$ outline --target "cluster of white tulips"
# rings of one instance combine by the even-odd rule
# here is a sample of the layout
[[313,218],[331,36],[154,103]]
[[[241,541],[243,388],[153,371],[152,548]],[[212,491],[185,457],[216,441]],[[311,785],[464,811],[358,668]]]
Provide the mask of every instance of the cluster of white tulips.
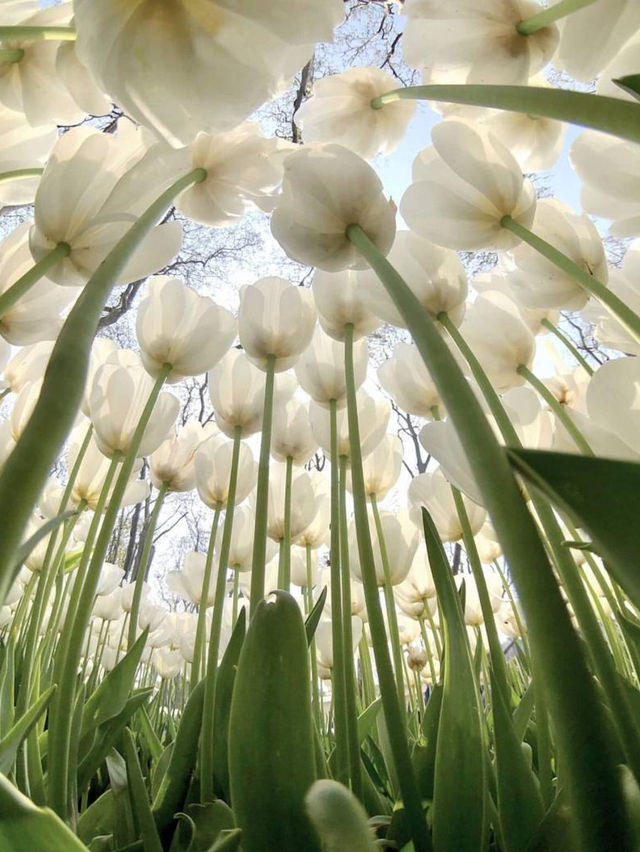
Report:
[[[303,145],[265,135],[255,111],[284,93],[346,15],[343,0],[72,0],[3,0],[0,4],[0,205],[26,211],[0,247],[0,851],[146,852],[371,852],[378,847],[418,852],[623,852],[640,849],[640,366],[640,4],[635,0],[400,0],[386,13],[403,16],[403,56],[423,85],[404,87],[385,69],[357,66],[317,81],[294,115]],[[166,271],[184,244],[181,220],[217,230],[261,211],[289,260],[314,268],[305,285],[259,273],[240,289],[237,315]],[[386,196],[375,166],[405,142],[418,100],[426,100],[441,115],[397,205]],[[208,533],[176,563],[154,544],[169,501],[198,500]],[[142,284],[135,310],[136,349],[124,349],[96,331],[114,287]],[[556,165],[567,150],[582,187],[580,211],[536,193],[535,175]],[[116,540],[123,508],[148,506],[135,561],[124,568]],[[182,417],[185,382],[206,377],[201,418]],[[374,369],[369,340],[385,325],[395,346]],[[601,235],[608,226],[624,259],[609,263]],[[483,271],[471,276],[467,252],[486,252]],[[106,130],[94,117],[112,114]]]

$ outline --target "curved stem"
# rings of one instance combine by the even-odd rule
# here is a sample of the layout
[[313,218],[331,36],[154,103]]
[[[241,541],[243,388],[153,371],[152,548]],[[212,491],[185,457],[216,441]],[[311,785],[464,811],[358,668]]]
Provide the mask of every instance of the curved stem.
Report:
[[63,259],[69,256],[71,249],[69,243],[61,242],[0,295],[0,318],[4,316],[47,272]]
[[75,41],[77,36],[76,30],[72,27],[56,26],[0,26],[0,41],[21,40],[43,40],[66,41]]
[[15,448],[4,464],[0,473],[0,515],[3,519],[3,534],[0,538],[0,604],[4,601],[15,575],[13,559],[29,517],[76,416],[84,390],[91,348],[103,306],[119,276],[144,238],[180,192],[206,177],[205,169],[195,169],[175,182],[154,201],[120,240],[94,272],[67,317],[58,337],[47,366],[40,395],[30,419]]
[[[377,274],[400,312],[437,387],[458,435],[513,574],[528,624],[532,653],[540,663],[539,670],[555,726],[562,759],[565,767],[568,792],[578,836],[582,845],[594,851],[610,849],[612,842],[625,849],[628,828],[622,802],[614,748],[609,736],[598,694],[543,545],[503,450],[499,445],[471,388],[429,315],[401,277],[382,255],[360,227],[352,224],[346,232]],[[590,706],[592,713],[576,716],[575,706]]]
[[234,431],[234,439],[227,501],[216,581],[211,628],[208,651],[202,722],[200,779],[201,789],[201,800],[203,804],[214,800],[214,743],[215,703],[219,648],[226,589],[227,571],[233,525],[233,520],[238,474],[242,430],[238,425]]
[[205,565],[196,625],[196,633],[194,643],[194,652],[191,665],[190,686],[192,691],[200,680],[203,666],[203,655],[206,631],[206,611],[208,607],[209,592],[213,567],[213,560],[219,520],[222,509],[222,504],[217,504],[214,511],[207,550]]
[[36,167],[32,168],[28,168],[12,170],[0,173],[0,184],[6,183],[25,178],[41,176],[44,170],[42,167]]
[[569,337],[562,332],[558,326],[553,324],[546,317],[541,321],[541,325],[550,331],[567,349],[580,365],[589,375],[593,375],[594,371],[593,369],[579,351]]
[[[318,730],[322,731],[322,707],[319,694],[316,649],[315,638],[312,638],[309,646],[312,688],[312,699],[314,710],[314,716]],[[311,546],[307,543],[306,548],[306,579],[307,583],[305,591],[306,611],[306,616],[311,611],[313,604],[313,576],[311,550]]]
[[527,36],[532,35],[553,23],[595,2],[595,0],[560,0],[548,8],[517,23],[515,28],[520,35]]
[[353,324],[346,324],[345,329],[345,367],[347,394],[347,407],[356,534],[363,584],[384,715],[395,768],[401,792],[409,828],[416,852],[430,852],[432,845],[422,807],[422,802],[410,756],[404,715],[400,706],[379,597],[373,550],[370,537],[359,428],[353,358]]
[[288,592],[290,588],[291,580],[291,501],[292,479],[293,461],[292,457],[287,457],[286,462],[285,484],[284,507],[284,531],[280,546],[278,577],[278,588],[283,589]]
[[138,620],[143,588],[147,575],[149,559],[153,542],[153,537],[159,516],[168,488],[166,483],[162,483],[157,496],[151,516],[144,534],[144,541],[142,553],[138,563],[130,615],[127,644],[127,648],[131,648],[135,642],[137,635]]
[[633,337],[636,341],[640,341],[640,317],[607,287],[589,274],[577,264],[549,243],[538,236],[509,216],[504,216],[501,220],[501,225],[512,233],[516,235],[562,271],[582,286],[584,290],[600,302],[607,310]]
[[594,452],[582,433],[553,394],[542,381],[538,379],[526,365],[522,364],[517,367],[518,374],[525,378],[528,382],[544,400],[562,424],[579,450],[584,454],[589,456],[593,456]]
[[256,512],[252,559],[252,568],[250,590],[250,612],[253,612],[265,595],[265,570],[268,511],[269,467],[273,413],[273,405],[275,374],[275,355],[268,355],[266,365],[265,394],[260,453],[256,494]]

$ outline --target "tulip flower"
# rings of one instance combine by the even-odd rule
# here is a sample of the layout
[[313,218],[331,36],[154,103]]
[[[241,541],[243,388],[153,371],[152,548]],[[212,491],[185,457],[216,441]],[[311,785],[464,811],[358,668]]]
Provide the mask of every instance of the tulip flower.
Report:
[[0,186],[0,205],[20,205],[33,203],[42,168],[47,157],[57,138],[56,128],[48,125],[37,127],[30,126],[22,113],[0,106],[0,175],[25,171],[24,175],[11,180],[4,180]]
[[169,491],[180,492],[190,491],[195,487],[196,479],[194,457],[197,450],[201,443],[206,440],[206,434],[201,424],[195,420],[189,420],[178,433],[173,427],[170,435],[151,455],[149,461],[152,481],[155,487],[159,489],[163,486]]
[[261,369],[265,369],[269,358],[274,358],[276,373],[291,368],[309,344],[316,322],[316,315],[310,291],[294,285],[282,278],[272,277],[261,279],[254,284],[245,286],[241,291],[238,324],[239,339],[249,359]]
[[330,517],[330,509],[329,483],[325,475],[317,471],[311,470],[307,473],[311,479],[316,502],[316,512],[311,522],[306,525],[298,534],[291,538],[295,540],[295,544],[306,548],[317,549],[328,544]]
[[167,382],[174,383],[186,376],[200,375],[213,367],[229,348],[236,335],[236,324],[233,315],[207,297],[199,295],[178,279],[165,276],[157,276],[150,281],[147,294],[138,308],[136,326],[137,337],[140,345],[143,364],[152,377],[157,378],[165,364],[170,364],[172,369],[167,378]]
[[[36,192],[34,223],[30,235],[31,250],[36,260],[41,260],[62,244],[68,246],[68,254],[57,262],[46,274],[56,283],[67,286],[83,286],[100,263],[157,195],[160,187],[178,177],[170,150],[158,145],[146,149],[142,133],[121,120],[118,134],[106,134],[85,127],[72,129],[59,138],[50,156]],[[145,277],[166,265],[180,248],[181,228],[178,222],[170,222],[154,228],[141,243],[119,279],[122,284]]]
[[[598,302],[591,300],[582,311],[583,319],[595,323],[594,337],[604,345],[630,355],[640,355],[640,343],[616,320],[607,313]],[[612,269],[609,274],[608,288],[638,314],[640,311],[640,291],[638,274],[640,274],[640,240],[635,240],[628,249],[620,269]]]
[[[403,453],[402,441],[395,435],[387,434],[372,452],[363,459],[363,469],[366,494],[369,498],[373,496],[378,500],[382,500],[398,481],[402,467]],[[351,483],[347,482],[349,488]]]
[[[439,467],[435,472],[420,474],[413,478],[409,486],[408,494],[412,509],[412,518],[421,523],[420,508],[424,506],[429,512],[437,529],[442,541],[459,541],[462,537],[462,529],[456,508],[451,488]],[[473,533],[479,532],[486,518],[486,511],[475,503],[463,496],[465,507]]]
[[[84,451],[73,485],[70,497],[71,502],[75,507],[85,503],[90,510],[96,510],[108,475],[110,464],[93,437]],[[123,506],[131,505],[145,499],[149,492],[149,486],[147,482],[138,478],[139,471],[142,466],[141,459],[134,467],[131,478],[126,488],[122,501]],[[71,435],[67,459],[69,470],[73,469],[84,441],[87,427],[85,423],[81,423]]]
[[274,413],[273,430],[271,446],[271,454],[278,462],[285,462],[290,458],[293,464],[302,466],[306,464],[316,451],[318,446],[312,431],[309,417],[308,404],[294,397],[282,407],[278,407]]
[[485,0],[480,5],[472,0],[456,0],[452,3],[441,0],[407,0],[403,9],[408,18],[403,40],[403,50],[406,61],[411,65],[422,70],[424,83],[525,84],[550,61],[558,44],[559,34],[555,24],[541,28],[531,35],[520,34],[517,27],[520,22],[542,11],[542,6],[531,0]]
[[[333,651],[332,628],[331,621],[327,620],[321,620],[317,628],[315,635],[315,642],[318,661],[322,667],[328,670],[333,670]],[[352,651],[354,653],[360,642],[363,631],[363,621],[356,616],[352,616],[351,619],[353,644]]]
[[[307,471],[301,470],[295,470],[291,482],[291,539],[295,538],[301,535],[307,527],[311,525],[318,510],[320,502],[326,498],[326,493],[316,493],[313,480]],[[268,523],[267,528],[269,537],[278,542],[284,538],[285,510],[285,465],[278,464],[273,466],[270,473],[268,499]]]
[[501,225],[502,217],[509,216],[527,228],[533,223],[536,199],[532,184],[523,178],[520,166],[506,147],[494,135],[460,120],[448,119],[432,129],[433,147],[421,152],[414,163],[413,182],[406,191],[401,202],[401,213],[410,228],[438,245],[460,250],[473,250],[482,248],[509,249],[518,244],[519,239]]
[[[401,583],[408,574],[415,556],[420,537],[417,527],[410,520],[407,512],[398,512],[380,511],[381,528],[388,559],[388,565],[390,573],[389,581],[393,586]],[[372,516],[370,524],[377,580],[379,587],[386,583],[381,547],[381,542]],[[356,538],[355,522],[349,524],[349,566],[352,576],[360,581],[362,577]]]
[[[386,433],[391,410],[389,403],[380,397],[373,397],[361,390],[357,395],[358,415],[360,426],[361,451],[364,458],[375,449]],[[313,401],[309,409],[312,428],[317,441],[327,455],[331,455],[330,424],[329,410]],[[346,409],[337,410],[337,455],[350,457],[350,450],[348,420]]]
[[[165,577],[166,584],[170,591],[188,601],[197,605],[201,604],[203,580],[205,571],[206,554],[197,552],[188,552],[184,558],[182,570],[170,571]],[[205,606],[209,607],[213,605],[214,597],[213,588],[210,586]]]
[[[440,247],[409,231],[400,231],[388,256],[389,261],[402,277],[428,312],[434,317],[445,311],[456,325],[462,321],[468,289],[465,270],[456,253]],[[376,274],[371,270],[360,274],[358,280],[364,304],[384,321],[399,327],[407,326]]]
[[505,253],[500,258],[498,264],[488,272],[479,274],[474,277],[472,283],[473,289],[481,294],[487,291],[499,291],[506,295],[516,304],[522,320],[534,336],[547,333],[549,329],[549,324],[554,325],[559,321],[560,311],[554,308],[533,308],[524,306],[519,300],[519,289],[516,284],[518,273],[510,254]]
[[391,357],[378,368],[378,378],[381,385],[402,411],[429,419],[434,418],[434,412],[442,415],[440,396],[426,367],[415,345],[401,341],[395,346]]
[[[196,484],[200,498],[208,506],[213,509],[226,506],[229,496],[229,486],[233,453],[233,443],[220,436],[213,436],[200,445],[195,452],[194,461]],[[256,485],[257,466],[251,449],[245,442],[240,442],[238,474],[236,486],[235,503],[241,503],[249,494]]]
[[[154,387],[154,383],[140,365],[120,365],[107,362],[97,369],[89,397],[90,416],[95,430],[95,438],[100,450],[111,459],[118,453],[125,453],[128,449],[146,404]],[[138,458],[152,453],[165,439],[178,414],[179,400],[170,393],[163,392],[159,395],[137,452]]]
[[54,345],[54,341],[40,341],[40,342],[25,346],[18,351],[8,362],[3,372],[3,379],[14,393],[18,393],[27,383],[38,379],[43,376]]
[[381,182],[374,170],[365,161],[344,147],[332,144],[307,146],[287,156],[284,162],[283,190],[271,219],[271,231],[289,257],[301,263],[317,267],[328,272],[366,268],[367,264],[346,235],[347,228],[354,223],[360,225],[382,254],[386,255],[391,247],[395,234],[395,205],[383,196]]
[[323,78],[315,82],[312,97],[300,106],[294,116],[294,121],[301,131],[305,143],[335,143],[346,147],[365,159],[370,159],[379,153],[389,154],[402,142],[409,123],[415,112],[415,103],[410,101],[398,101],[388,110],[371,110],[371,101],[376,97],[397,88],[397,79],[378,67],[359,67],[348,69],[342,73]]
[[[295,367],[295,373],[301,387],[318,404],[328,408],[330,401],[334,399],[340,408],[346,404],[346,385],[344,363],[344,344],[330,337],[320,328],[316,328],[311,343],[298,360]],[[354,347],[354,366],[356,386],[360,386],[366,379],[368,360],[368,349],[366,340],[360,340]]]
[[344,12],[340,0],[331,0],[319,5],[310,0],[280,0],[276,6],[219,0],[215,3],[199,1],[159,6],[155,0],[134,0],[126,3],[109,0],[75,0],[74,7],[78,39],[78,53],[100,83],[126,113],[176,144],[190,142],[199,131],[215,132],[231,130],[259,106],[276,95],[308,60],[317,41],[329,41]]
[[[239,572],[249,572],[251,568],[255,516],[253,509],[250,505],[246,504],[235,509],[228,563],[230,568]],[[270,563],[277,551],[277,544],[269,538],[267,541],[266,562]]]
[[640,369],[637,358],[626,357],[609,361],[598,368],[589,382],[586,396],[588,413],[596,424],[606,429],[626,445],[634,456],[640,455],[640,411],[638,390],[640,386]]
[[[607,264],[601,239],[595,227],[588,216],[574,214],[569,207],[556,199],[543,199],[538,203],[533,225],[534,232],[564,254],[598,281],[606,284],[608,276]],[[516,301],[529,308],[561,308],[567,310],[580,310],[589,299],[589,294],[577,282],[527,244],[521,244],[513,249],[512,255],[516,268],[509,277]]]
[[345,341],[345,326],[350,323],[353,327],[353,336],[356,341],[374,331],[381,325],[381,321],[365,307],[362,297],[362,291],[358,284],[360,274],[354,270],[346,270],[336,273],[332,273],[316,270],[312,284],[312,289],[320,326],[328,335],[336,340]]

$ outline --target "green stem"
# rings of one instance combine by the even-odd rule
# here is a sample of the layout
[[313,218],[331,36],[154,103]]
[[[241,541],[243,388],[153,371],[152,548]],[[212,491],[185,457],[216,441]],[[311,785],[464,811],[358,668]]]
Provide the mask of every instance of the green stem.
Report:
[[153,543],[153,538],[159,516],[168,488],[167,483],[162,483],[157,496],[152,513],[145,531],[143,547],[137,570],[130,614],[127,644],[127,648],[131,648],[135,642],[137,637],[138,620],[144,585],[147,576],[149,560]]
[[[433,686],[437,683],[435,667],[432,650],[429,642],[424,619],[420,619],[419,622],[422,640],[425,647],[429,669]],[[426,603],[425,607],[429,605]]]
[[357,543],[363,584],[384,715],[395,769],[400,787],[409,829],[416,852],[426,852],[432,849],[431,839],[427,828],[420,794],[410,756],[404,715],[400,706],[379,597],[373,550],[370,537],[359,428],[353,358],[353,324],[346,324],[345,329],[345,367],[347,394],[347,404],[352,482]]
[[640,317],[607,287],[589,274],[577,264],[549,243],[533,233],[510,216],[504,216],[501,220],[501,226],[516,235],[563,272],[583,287],[587,292],[601,303],[614,318],[633,336],[636,341],[640,341]]
[[330,493],[331,497],[330,516],[330,538],[331,616],[333,665],[331,670],[332,682],[332,696],[334,712],[336,761],[336,779],[347,785],[349,777],[349,746],[346,698],[346,687],[345,662],[346,650],[343,629],[346,620],[346,613],[343,609],[341,569],[346,571],[346,566],[341,566],[339,495],[340,488],[339,475],[337,412],[337,400],[331,399],[329,404],[330,430],[330,458],[331,464]]
[[349,767],[349,773],[352,791],[357,798],[362,799],[362,780],[360,762],[360,750],[357,727],[356,688],[352,624],[351,581],[349,566],[347,511],[347,475],[348,457],[343,455],[339,459],[339,479],[340,491],[339,506],[340,528],[340,564],[344,645],[343,643],[344,659],[345,706]]
[[0,63],[5,64],[15,64],[19,62],[23,59],[25,53],[24,49],[18,48],[0,48]]
[[[23,178],[36,177],[41,176],[44,170],[42,167],[35,167],[33,168],[27,168],[7,171],[0,173],[0,184],[2,184]],[[2,60],[2,51],[0,48],[0,63]]]
[[194,652],[191,666],[190,689],[193,690],[201,678],[203,661],[206,630],[206,614],[213,567],[213,560],[220,515],[223,508],[222,504],[217,504],[214,511],[207,550],[204,572],[199,604],[194,645]]
[[265,396],[256,495],[256,512],[252,559],[252,568],[250,590],[250,612],[253,613],[265,594],[265,571],[268,511],[269,467],[273,412],[276,355],[268,355],[266,363]]
[[517,23],[515,28],[520,35],[527,36],[531,35],[559,20],[583,8],[592,4],[596,0],[561,0],[548,8]]
[[[555,726],[567,777],[569,798],[580,844],[594,851],[627,847],[628,831],[613,746],[610,741],[598,694],[539,535],[503,450],[499,445],[470,386],[430,317],[413,293],[358,225],[351,225],[346,232],[380,278],[402,316],[434,380],[460,440],[472,472],[479,487],[514,577],[528,625],[532,652],[540,662],[539,670]],[[576,706],[589,706],[590,714],[576,714]]]
[[562,424],[572,439],[578,449],[584,454],[589,456],[593,456],[594,452],[582,433],[553,394],[542,381],[538,379],[526,365],[520,364],[517,369],[518,374],[522,376],[537,392],[544,400]]
[[555,325],[546,318],[541,320],[541,325],[546,328],[559,339],[576,360],[590,376],[594,373],[593,369],[579,351],[568,336],[561,331],[559,327]]
[[103,306],[119,276],[141,242],[180,192],[206,177],[205,169],[196,169],[179,179],[153,202],[111,251],[92,275],[67,317],[58,337],[47,366],[41,392],[31,417],[19,441],[0,471],[0,515],[3,519],[3,534],[0,538],[0,604],[4,601],[15,576],[14,555],[19,546],[27,521],[73,423],[84,392],[90,351]]
[[0,317],[4,316],[43,276],[61,260],[69,256],[71,249],[69,243],[61,242],[0,295]]
[[375,494],[370,494],[369,497],[377,536],[384,576],[383,593],[384,593],[395,674],[400,706],[405,707],[405,691],[403,677],[402,652],[399,641],[399,632],[395,602],[391,580],[391,570],[384,532],[381,521]]
[[75,29],[71,27],[57,26],[0,26],[0,41],[25,40],[43,40],[66,41],[75,41],[77,36]]
[[232,626],[234,626],[237,620],[238,614],[239,583],[239,570],[233,570],[233,586],[232,609]]
[[292,481],[293,461],[292,457],[287,457],[286,461],[285,484],[284,507],[284,531],[280,546],[278,577],[278,588],[283,589],[288,592],[290,590],[291,578],[291,501]]
[[233,519],[237,485],[242,429],[238,425],[234,431],[234,439],[226,511],[217,574],[207,661],[201,738],[200,767],[201,802],[205,804],[214,800],[214,718],[219,649],[226,589],[227,571],[233,525]]
[[[314,716],[318,730],[322,731],[323,727],[322,720],[322,707],[320,699],[318,684],[317,660],[315,639],[313,638],[309,646],[312,688],[312,698],[314,710]],[[306,577],[307,583],[305,591],[305,596],[307,615],[311,611],[313,604],[313,577],[312,564],[311,547],[308,543],[306,546]]]
[[119,509],[132,472],[139,448],[164,382],[171,369],[171,365],[165,364],[151,391],[122,462],[105,514],[82,588],[75,616],[71,625],[68,650],[62,663],[63,667],[58,689],[51,704],[51,720],[48,762],[49,772],[49,795],[50,805],[62,819],[67,819],[71,813],[69,765],[70,760],[72,719],[76,688],[76,675],[85,631],[90,618],[97,586]]
[[636,142],[640,142],[640,105],[620,98],[613,98],[573,91],[529,86],[480,85],[470,84],[406,86],[375,97],[371,102],[372,108],[377,109],[401,99],[429,100],[478,106],[521,113],[536,117],[544,117],[588,127]]

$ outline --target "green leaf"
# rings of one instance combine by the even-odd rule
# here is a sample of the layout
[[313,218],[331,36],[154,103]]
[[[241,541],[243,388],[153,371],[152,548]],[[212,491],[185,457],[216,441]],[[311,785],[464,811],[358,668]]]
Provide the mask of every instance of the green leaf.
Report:
[[379,712],[382,706],[382,698],[377,698],[359,715],[357,720],[358,738],[358,742],[361,744],[369,734],[376,721]]
[[4,775],[0,774],[0,849],[10,852],[62,852],[87,852],[87,848],[59,818],[54,812],[47,808],[39,808],[13,786]]
[[513,714],[513,723],[514,731],[519,740],[523,740],[534,707],[535,693],[531,682],[526,690]]
[[147,791],[140,767],[137,750],[133,736],[130,730],[126,728],[123,737],[125,757],[131,802],[135,820],[144,843],[145,852],[162,852],[163,849],[151,810]]
[[129,782],[124,757],[113,747],[105,759],[113,797],[114,817],[114,841],[119,847],[135,842],[136,833],[129,795]]
[[315,779],[309,669],[307,639],[300,610],[294,598],[284,591],[278,591],[259,603],[252,618],[240,657],[232,701],[229,731],[229,765],[232,803],[237,824],[242,830],[242,845],[244,852],[319,852],[320,844],[304,807],[304,796]]
[[614,83],[619,86],[622,90],[631,95],[638,100],[640,100],[640,74],[635,74],[612,80]]
[[305,628],[308,644],[310,644],[313,639],[324,608],[327,596],[327,587],[325,586],[314,605],[305,622]]
[[148,634],[148,629],[141,634],[128,652],[104,678],[98,687],[87,700],[84,708],[81,735],[93,730],[108,720],[120,714],[123,710],[132,692],[138,667],[144,648]]
[[544,811],[542,799],[537,782],[522,750],[521,741],[515,731],[510,714],[492,670],[491,675],[491,693],[493,705],[494,731],[497,777],[497,799],[503,845],[506,852],[520,852],[528,847],[543,819]]
[[7,644],[4,649],[4,653],[0,670],[0,736],[5,736],[12,727],[14,719],[15,691],[15,640],[12,634]]
[[307,811],[321,838],[324,852],[376,852],[377,848],[373,834],[369,826],[366,812],[352,792],[338,782],[330,780],[319,780],[312,785],[305,798]]
[[78,510],[69,510],[42,524],[30,538],[20,546],[15,555],[15,559],[12,571],[18,571],[41,540],[43,539],[65,521],[74,516],[78,515]]
[[640,525],[637,520],[640,485],[640,464],[614,460],[532,450],[508,449],[508,457],[518,472],[560,508],[569,514],[577,525],[584,528],[595,542],[609,572],[635,605],[640,607],[640,572],[638,568],[638,556],[640,552]]
[[111,788],[109,788],[85,810],[81,814],[78,821],[77,830],[78,835],[83,842],[90,844],[91,840],[99,836],[109,836],[113,834],[114,826],[113,794]]
[[485,820],[486,774],[480,697],[474,672],[460,600],[446,556],[434,524],[428,512],[423,508],[422,513],[428,556],[443,616],[446,653],[443,684],[442,703],[438,728],[435,763],[433,804],[432,808],[433,846],[440,852],[477,852],[485,846]]
[[57,687],[55,683],[39,697],[27,711],[13,726],[0,742],[0,772],[7,774],[12,769],[20,746],[46,709],[50,699]]
[[246,626],[246,611],[243,607],[238,617],[231,637],[218,670],[215,695],[214,718],[214,733],[213,768],[216,783],[213,787],[222,799],[229,800],[228,739],[230,709],[238,662],[245,636]]
[[157,765],[163,753],[162,743],[156,734],[148,715],[146,708],[142,706],[139,711],[138,716],[142,733],[146,746],[151,757],[152,762]]
[[153,812],[155,821],[162,838],[166,841],[166,836],[173,822],[175,813],[184,809],[186,798],[196,762],[202,720],[205,684],[204,678],[193,689],[186,704],[172,749],[168,767],[153,803]]
[[208,852],[219,838],[223,831],[235,829],[235,823],[232,811],[226,803],[221,800],[204,804],[190,804],[186,809],[186,813],[179,813],[175,815],[180,821],[180,825],[174,836],[171,846],[171,852]]
[[431,696],[426,706],[422,726],[422,732],[426,741],[426,745],[417,744],[414,750],[413,757],[417,780],[422,798],[428,800],[433,799],[437,738],[442,703],[443,689],[442,685],[438,684],[432,688]]
[[207,852],[235,852],[235,850],[239,850],[242,838],[242,831],[239,829],[234,829],[230,830],[221,831],[219,838]]
[[562,89],[528,86],[460,85],[435,85],[415,86],[394,90],[375,99],[373,105],[389,103],[399,99],[422,99],[479,106],[523,113],[531,116],[550,118],[595,129],[635,142],[640,142],[640,105],[625,100]]

